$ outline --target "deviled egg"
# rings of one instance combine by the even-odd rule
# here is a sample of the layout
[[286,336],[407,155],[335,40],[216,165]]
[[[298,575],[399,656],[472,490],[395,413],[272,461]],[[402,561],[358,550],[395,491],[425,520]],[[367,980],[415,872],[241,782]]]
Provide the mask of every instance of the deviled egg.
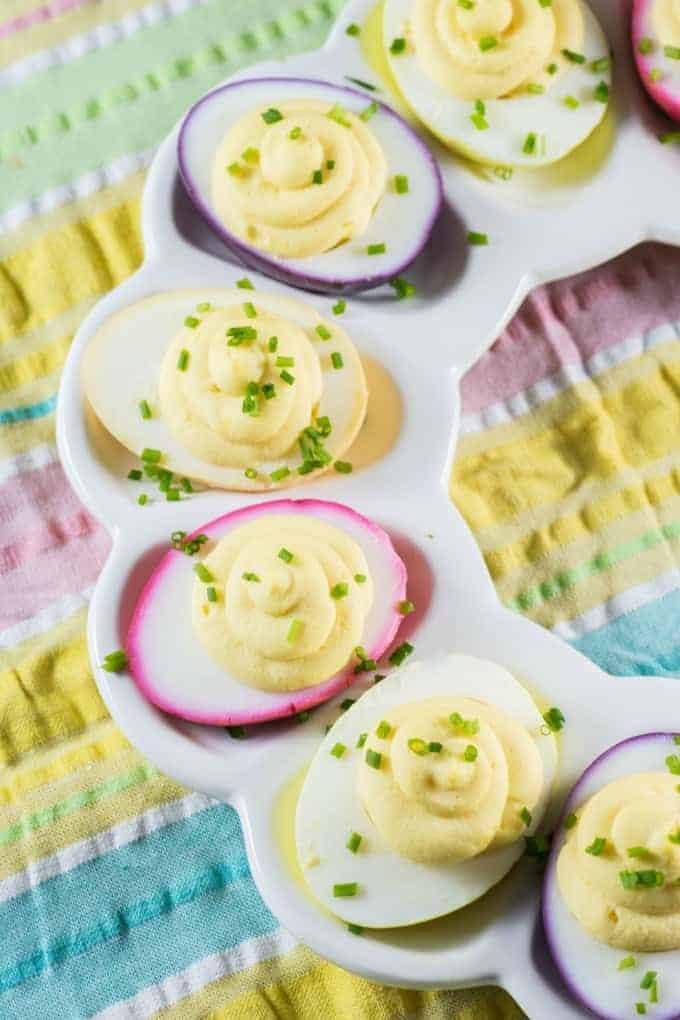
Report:
[[479,898],[508,872],[524,851],[525,837],[536,832],[546,809],[556,772],[556,742],[529,693],[508,671],[493,663],[462,655],[451,655],[405,667],[369,690],[333,725],[310,765],[298,801],[295,824],[297,857],[306,881],[318,901],[349,924],[379,928],[413,925],[459,909]]
[[133,454],[154,451],[154,465],[214,486],[240,490],[261,490],[288,486],[336,465],[356,437],[365,417],[368,396],[363,366],[353,343],[338,323],[324,319],[312,308],[282,296],[241,289],[167,292],[135,302],[105,321],[90,342],[83,361],[86,398],[104,427]]
[[188,112],[179,134],[178,157],[182,180],[199,213],[245,263],[296,286],[319,291],[350,292],[371,288],[394,278],[413,261],[425,245],[442,204],[442,185],[438,167],[422,141],[394,111],[360,92],[315,80],[266,78],[238,81],[221,87],[205,96]]
[[187,720],[214,725],[254,723],[294,714],[320,703],[348,685],[367,662],[379,659],[394,637],[403,618],[398,609],[405,596],[406,569],[384,530],[346,505],[316,500],[277,500],[236,510],[206,525],[185,540],[199,553],[193,557],[175,548],[165,553],[140,594],[128,631],[126,649],[130,672],[144,695],[158,707]]
[[592,1014],[605,1020],[648,1014],[660,1020],[671,1020],[680,1014],[680,758],[677,738],[670,734],[656,733],[631,738],[610,748],[586,769],[568,798],[562,822],[554,838],[543,890],[544,929],[556,964],[570,991]]
[[603,118],[608,106],[611,82],[611,62],[607,40],[591,9],[581,0],[386,0],[383,19],[384,45],[397,85],[412,110],[444,143],[479,162],[506,167],[538,167],[560,160],[587,138]]
[[676,0],[634,0],[633,6],[632,29],[633,50],[642,83],[651,97],[671,118],[680,123],[680,2]]

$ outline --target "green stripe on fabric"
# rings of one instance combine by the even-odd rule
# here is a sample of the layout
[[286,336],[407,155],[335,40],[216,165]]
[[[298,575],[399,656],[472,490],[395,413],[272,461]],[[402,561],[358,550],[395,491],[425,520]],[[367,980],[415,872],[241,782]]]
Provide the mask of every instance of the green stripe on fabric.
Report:
[[680,537],[680,521],[655,529],[650,529],[635,540],[620,544],[605,552],[600,553],[579,565],[570,569],[561,571],[553,580],[545,581],[533,588],[525,590],[506,604],[512,609],[518,611],[526,611],[541,603],[557,598],[589,577],[607,570],[616,565],[666,541],[673,541]]
[[28,815],[12,825],[0,831],[0,846],[8,845],[37,830],[45,827],[67,816],[138,785],[160,774],[155,767],[143,764],[120,776],[94,787],[82,791],[52,805],[48,808]]

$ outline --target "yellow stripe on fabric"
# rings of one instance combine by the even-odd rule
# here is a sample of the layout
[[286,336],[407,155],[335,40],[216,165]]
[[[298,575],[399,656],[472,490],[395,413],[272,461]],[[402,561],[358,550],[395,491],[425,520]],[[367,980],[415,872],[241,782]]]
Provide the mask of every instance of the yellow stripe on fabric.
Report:
[[142,256],[138,200],[130,200],[75,223],[67,223],[40,237],[31,245],[10,255],[0,263],[0,340],[6,340],[36,328],[80,302],[108,291],[132,273],[141,264]]
[[106,718],[107,713],[91,675],[85,638],[82,633],[77,639],[28,655],[14,666],[0,673],[0,765],[6,766],[17,763],[21,757],[39,746],[71,736],[86,729],[91,723]]
[[[667,364],[659,364],[642,379],[633,380],[620,389],[608,392],[600,399],[583,400],[550,428],[523,435],[523,419],[506,428],[503,444],[471,455],[470,444],[475,437],[466,437],[461,443],[450,481],[450,495],[474,530],[508,521],[534,508],[558,502],[591,480],[609,480],[628,467],[638,468],[675,451],[680,430],[680,403],[676,397],[680,387],[680,360]],[[575,398],[573,389],[564,399],[573,404]]]
[[0,676],[4,672],[21,664],[27,657],[41,655],[56,645],[63,645],[80,638],[85,628],[87,612],[87,608],[82,608],[62,622],[41,634],[30,637],[12,648],[8,649],[0,649]]
[[[521,1020],[523,1014],[506,993],[499,989],[477,989],[465,991],[422,992],[385,987],[353,975],[327,962],[319,962],[317,966],[293,980],[282,980],[236,998],[229,1004],[214,1009],[208,1013],[186,1012],[177,1016],[206,1016],[213,1020],[233,1020],[244,1016],[251,1020],[318,1020],[318,1016],[351,1017],[355,1020],[396,1020],[414,1016],[431,1018],[435,1020]],[[165,1018],[166,1013],[156,1014]]]
[[[647,511],[648,526],[653,527],[656,519],[656,510],[675,498],[680,492],[680,468],[675,468],[672,472],[605,495],[587,502],[578,513],[562,516],[541,527],[537,527],[518,541],[496,549],[485,549],[484,556],[487,566],[494,580],[499,581],[524,570],[530,570],[549,557],[562,554],[568,545],[572,549],[579,540],[609,542],[610,536],[607,530],[624,520],[638,519],[641,512]],[[632,525],[639,531],[644,530],[636,524]]]
[[[137,10],[147,5],[151,0],[106,0],[106,2],[89,3],[80,8],[65,13],[0,40],[0,68],[39,51],[53,47],[64,41],[73,35],[84,33],[99,25],[121,18],[128,12]],[[4,3],[1,20],[5,20],[17,15],[12,13],[6,14]],[[26,14],[25,5],[19,0],[17,13]]]
[[10,391],[27,384],[60,369],[64,362],[74,335],[70,333],[47,345],[40,350],[34,351],[5,364],[0,366],[0,392]]
[[[54,414],[28,421],[17,422],[4,427],[0,430],[0,456],[10,458],[26,452],[38,444],[54,442],[55,438],[55,427]],[[2,660],[2,653],[0,653],[0,663]]]

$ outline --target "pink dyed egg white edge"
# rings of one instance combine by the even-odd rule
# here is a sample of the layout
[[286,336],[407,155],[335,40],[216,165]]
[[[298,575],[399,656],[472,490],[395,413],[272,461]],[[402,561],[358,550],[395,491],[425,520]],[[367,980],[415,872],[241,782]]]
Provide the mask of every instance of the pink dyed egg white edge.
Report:
[[[674,740],[675,733],[655,732],[631,737],[608,748],[586,768],[571,791],[556,829],[544,877],[542,895],[542,919],[545,936],[553,961],[569,994],[593,1016],[602,1020],[617,1020],[636,1015],[635,1002],[642,1001],[647,1005],[647,1014],[655,1020],[678,1020],[680,1013],[680,952],[632,953],[600,943],[582,927],[569,910],[559,890],[556,866],[566,835],[564,823],[570,813],[575,812],[595,793],[616,779],[641,772],[667,770],[665,758],[680,751]],[[649,970],[659,971],[660,1002],[650,1006],[647,993],[640,988],[640,981]],[[629,955],[636,958],[636,967],[618,972],[618,963]]]
[[[680,61],[673,61],[663,56],[663,40],[659,40],[655,35],[652,22],[652,13],[655,0],[634,0],[632,16],[632,43],[634,56],[642,83],[651,98],[676,122],[680,124]],[[653,39],[654,45],[652,53],[640,53],[640,43],[647,38]],[[656,82],[650,79],[650,72],[656,68],[663,71],[662,77]]]
[[[210,658],[194,634],[191,619],[191,590],[194,580],[193,568],[200,558],[171,549],[166,552],[144,586],[133,613],[126,640],[129,670],[142,695],[163,711],[191,722],[213,725],[253,724],[291,716],[325,702],[355,680],[353,659],[342,671],[320,684],[300,690],[277,693],[259,690],[232,679]],[[378,661],[394,639],[403,618],[396,607],[406,596],[407,571],[388,534],[372,521],[343,504],[313,499],[284,499],[257,504],[228,513],[197,529],[192,535],[205,534],[215,542],[235,528],[262,516],[274,514],[309,514],[335,526],[357,541],[367,559],[375,585],[375,596],[362,643],[368,657]],[[205,704],[205,681],[209,677],[220,692],[219,703]]]

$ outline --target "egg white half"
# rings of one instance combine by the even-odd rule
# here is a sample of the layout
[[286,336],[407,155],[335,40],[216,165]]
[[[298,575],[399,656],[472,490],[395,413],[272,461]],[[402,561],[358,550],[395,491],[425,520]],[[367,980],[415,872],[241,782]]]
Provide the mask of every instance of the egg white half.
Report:
[[[413,111],[444,144],[479,162],[500,166],[533,168],[559,161],[585,140],[603,119],[608,106],[595,98],[594,90],[601,80],[611,87],[611,70],[596,73],[589,67],[592,61],[609,55],[609,44],[595,16],[586,3],[582,3],[585,34],[581,50],[586,59],[585,64],[570,64],[542,96],[523,92],[508,98],[485,100],[487,130],[478,130],[470,119],[475,103],[454,96],[426,74],[412,46],[396,56],[389,51],[393,38],[404,36],[413,0],[386,0],[383,19],[383,40],[390,68],[406,101]],[[535,155],[523,153],[524,143],[529,133],[535,133],[538,140]],[[581,104],[575,109],[568,108],[563,101],[571,95]]]
[[[543,891],[543,911],[552,951],[563,978],[573,992],[601,1020],[617,1020],[635,1015],[635,1003],[646,1002],[648,1015],[656,1020],[675,1020],[680,1014],[680,951],[635,953],[613,948],[596,940],[571,914],[560,892],[556,874],[556,862],[565,840],[565,828],[561,825],[554,838]],[[564,814],[575,811],[592,796],[614,780],[637,773],[666,771],[665,758],[679,751],[670,735],[654,734],[624,742],[609,750],[588,769],[568,799]],[[658,971],[659,1004],[649,1005],[649,993],[639,987],[646,971]],[[636,958],[636,967],[618,972],[618,963],[628,955]]]
[[[304,330],[320,360],[324,388],[316,416],[329,416],[333,430],[324,445],[334,461],[342,456],[356,437],[365,417],[367,394],[364,372],[355,346],[337,322],[322,318],[313,308],[283,296],[242,289],[170,290],[128,305],[105,321],[88,344],[83,365],[83,380],[87,398],[104,427],[136,456],[146,447],[162,450],[162,467],[212,486],[241,491],[273,490],[299,484],[303,479],[296,471],[302,459],[296,444],[287,457],[257,465],[258,478],[246,479],[243,467],[224,467],[200,460],[180,443],[160,415],[158,396],[160,368],[166,350],[182,327],[186,315],[195,314],[197,304],[208,301],[216,308],[249,302],[296,323]],[[269,473],[287,465],[292,474],[278,483],[269,480]],[[333,368],[330,359],[331,350],[340,352],[344,363],[340,371]],[[332,341],[322,341],[315,329],[322,323],[332,333]],[[144,398],[151,406],[152,418],[143,419],[138,406]],[[308,479],[320,474],[316,471],[304,477]]]
[[[542,716],[527,690],[505,669],[492,662],[456,654],[410,664],[368,690],[333,726],[319,748],[309,768],[297,805],[295,831],[297,854],[304,877],[318,901],[345,921],[368,927],[383,928],[412,925],[455,911],[476,900],[503,878],[525,850],[523,838],[507,848],[488,851],[461,863],[437,866],[419,864],[393,852],[365,813],[357,792],[357,767],[366,750],[355,748],[360,733],[373,731],[383,717],[395,706],[438,696],[463,695],[487,702],[504,711],[530,731],[543,762],[543,786],[527,835],[536,831],[547,808],[558,762],[555,737],[545,734]],[[352,898],[333,897],[333,884],[358,881],[361,892]],[[356,855],[345,848],[348,837],[354,830],[365,837]],[[340,760],[329,753],[337,741],[348,749]]]

